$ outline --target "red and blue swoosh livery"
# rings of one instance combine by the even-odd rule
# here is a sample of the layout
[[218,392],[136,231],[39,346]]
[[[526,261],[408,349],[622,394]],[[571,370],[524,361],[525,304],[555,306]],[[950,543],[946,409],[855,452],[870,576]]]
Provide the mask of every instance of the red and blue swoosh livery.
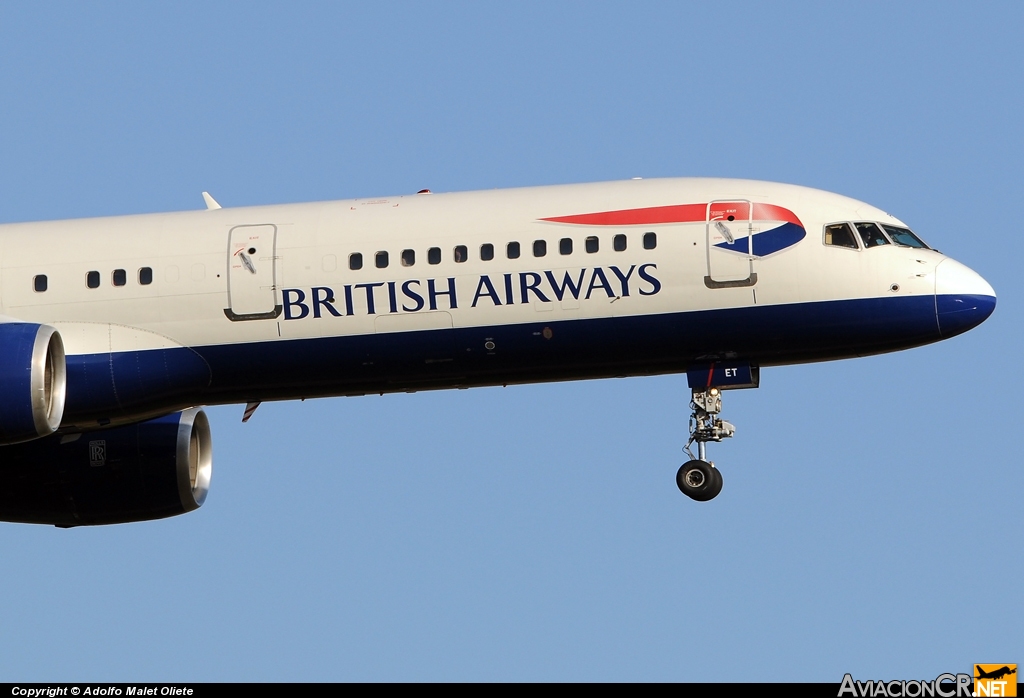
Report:
[[[709,203],[685,204],[609,211],[544,218],[546,222],[591,226],[646,226],[689,223],[706,223],[709,227],[709,233],[723,241],[712,244],[716,248],[759,257],[765,257],[791,247],[806,237],[806,231],[801,221],[792,211],[778,205],[740,201],[717,201]],[[711,226],[720,223],[734,237],[731,242]]]

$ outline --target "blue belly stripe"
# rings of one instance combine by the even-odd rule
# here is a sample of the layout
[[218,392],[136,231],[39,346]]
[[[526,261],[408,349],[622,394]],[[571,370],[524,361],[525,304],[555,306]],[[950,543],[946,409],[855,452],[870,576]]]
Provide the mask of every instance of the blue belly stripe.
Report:
[[[567,320],[508,325],[291,340],[122,353],[113,358],[116,392],[111,389],[111,355],[72,356],[68,362],[68,401],[72,415],[96,417],[100,411],[120,416],[140,410],[150,414],[191,405],[574,379],[683,372],[693,363],[736,358],[763,366],[846,358],[897,350],[938,341],[951,333],[944,320],[941,333],[933,295],[818,302],[598,319]],[[956,332],[965,331],[988,317],[995,300],[972,296],[967,302],[974,312],[960,312],[964,303],[941,299],[941,309],[956,308]]]
[[[214,373],[209,395],[212,400],[235,402],[288,397],[401,391],[416,389],[681,372],[694,362],[736,357],[764,365],[846,358],[917,346],[940,339],[932,295],[769,306],[599,319],[573,320],[415,332],[198,347]],[[487,340],[494,342],[493,352],[484,347]]]

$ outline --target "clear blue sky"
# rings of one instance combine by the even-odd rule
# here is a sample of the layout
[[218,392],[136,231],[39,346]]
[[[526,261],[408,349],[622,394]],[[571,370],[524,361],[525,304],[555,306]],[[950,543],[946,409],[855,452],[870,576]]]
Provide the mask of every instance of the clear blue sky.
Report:
[[680,376],[266,404],[243,426],[241,406],[211,408],[216,458],[212,491],[201,511],[160,522],[72,530],[0,524],[0,680],[811,680],[927,678],[982,662],[1024,662],[1022,624],[1021,303],[1022,94],[1024,5],[1017,3],[208,3],[7,3],[0,7],[0,221],[19,221],[200,208],[207,189],[225,206],[657,176],[736,176],[800,183],[864,199],[905,220],[931,244],[984,274],[1000,295],[995,316],[965,336],[928,347],[870,359],[765,370],[760,390],[729,393],[724,416],[738,425],[737,438],[711,451],[726,477],[723,495],[705,506],[686,500],[673,485],[686,430],[688,391]]

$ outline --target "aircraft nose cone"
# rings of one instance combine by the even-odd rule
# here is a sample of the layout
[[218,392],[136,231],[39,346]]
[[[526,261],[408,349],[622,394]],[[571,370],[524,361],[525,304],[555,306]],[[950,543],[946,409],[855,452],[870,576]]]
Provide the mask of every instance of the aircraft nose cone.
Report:
[[996,303],[994,288],[978,274],[966,266],[952,259],[945,259],[936,267],[935,278],[935,299],[936,317],[940,333],[945,338],[965,332],[980,324],[993,313]]

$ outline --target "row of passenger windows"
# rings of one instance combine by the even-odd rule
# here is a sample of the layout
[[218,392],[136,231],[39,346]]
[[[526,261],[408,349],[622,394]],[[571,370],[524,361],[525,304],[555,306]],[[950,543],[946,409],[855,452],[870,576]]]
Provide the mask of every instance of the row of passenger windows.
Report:
[[[871,222],[845,222],[824,226],[824,245],[859,249],[858,239],[865,249],[890,244],[890,240],[897,245],[914,248],[931,249],[909,229]],[[127,285],[127,273],[125,269],[116,269],[111,272],[110,282],[113,286],[119,287]],[[462,263],[469,260],[468,246],[458,244],[452,251],[454,263]],[[141,267],[137,273],[138,285],[150,285],[153,280],[153,270],[149,267]],[[95,270],[85,273],[86,288],[95,289],[101,285],[101,273]],[[479,260],[492,261],[495,255],[495,247],[491,242],[479,246]],[[558,243],[558,251],[561,256],[571,255],[574,250],[573,238],[561,238]],[[547,240],[539,239],[532,242],[532,253],[535,258],[547,256]],[[522,253],[519,241],[506,243],[505,254],[508,259],[518,259]],[[427,263],[431,265],[441,264],[442,250],[438,246],[427,249]],[[657,247],[657,233],[647,232],[642,235],[642,247],[648,251]],[[413,266],[416,262],[416,250],[406,249],[399,254],[402,266]],[[601,247],[598,236],[589,236],[584,241],[584,248],[587,253],[597,253]],[[374,263],[377,268],[388,268],[390,259],[388,251],[379,251],[374,254]],[[614,251],[625,251],[627,247],[627,235],[617,234],[612,237],[612,246]],[[45,292],[48,286],[47,274],[33,276],[33,287],[36,292]],[[352,253],[349,257],[349,269],[358,270],[363,267],[363,253]]]
[[[114,269],[111,274],[110,280],[112,285],[116,287],[125,286],[127,282],[127,273],[125,269]],[[143,267],[138,270],[137,279],[139,285],[150,285],[153,281],[153,270],[149,267]],[[88,271],[85,276],[85,283],[87,288],[94,289],[101,285],[101,276],[99,271]],[[48,287],[48,277],[44,274],[33,276],[33,287],[36,292],[45,292]]]
[[890,225],[871,222],[861,222],[851,223],[845,222],[825,226],[824,235],[824,244],[832,246],[859,249],[858,239],[865,249],[890,244],[890,240],[897,245],[907,247],[926,249],[931,249],[909,229]]
[[[491,242],[480,245],[478,252],[480,261],[492,261],[495,256],[495,247]],[[458,245],[452,249],[453,262],[462,263],[469,260],[468,246]],[[505,256],[509,259],[518,259],[522,253],[521,244],[516,241],[505,244]],[[532,242],[532,253],[534,257],[545,257],[548,252],[547,240],[539,239]],[[443,251],[438,246],[427,249],[427,263],[431,265],[441,264]],[[560,255],[571,255],[574,250],[574,242],[572,238],[561,238],[558,243],[558,251]],[[374,254],[374,264],[376,268],[388,268],[390,261],[390,257],[388,251],[379,251]],[[400,255],[401,266],[413,266],[416,262],[416,251],[412,249],[404,249]],[[584,248],[587,253],[597,253],[600,248],[600,240],[596,235],[585,238]],[[612,237],[612,246],[615,251],[625,251],[627,247],[627,238],[625,234],[617,234]],[[657,237],[655,232],[647,232],[642,237],[643,248],[648,250],[655,249],[657,244]],[[364,266],[363,253],[352,253],[349,257],[349,269],[360,270]]]
[[[479,258],[483,261],[492,261],[495,256],[495,246],[489,242],[479,246]],[[454,247],[452,251],[454,262],[461,263],[469,260],[469,251],[467,245],[459,245]],[[504,253],[508,259],[518,259],[522,253],[520,242],[514,241],[506,244]],[[151,267],[143,267],[138,270],[137,278],[139,285],[150,285],[153,280],[153,272]],[[123,269],[115,269],[111,274],[111,284],[116,287],[127,285],[127,272]],[[574,248],[573,238],[561,238],[558,243],[558,251],[560,255],[572,255]],[[99,271],[88,271],[85,277],[86,286],[91,289],[98,288],[101,284],[101,275]],[[543,257],[547,255],[547,240],[539,239],[532,242],[532,252],[534,257]],[[416,251],[412,249],[404,249],[399,256],[402,266],[413,266],[416,262]],[[427,249],[427,263],[431,265],[441,264],[442,250],[438,246]],[[647,232],[642,235],[642,247],[647,250],[655,249],[657,245],[657,237],[655,232]],[[377,268],[388,268],[390,259],[388,251],[380,251],[374,254],[374,263]],[[598,236],[590,236],[585,239],[584,248],[587,253],[597,253],[601,247]],[[612,246],[614,251],[625,251],[627,247],[627,237],[624,233],[612,236]],[[36,292],[46,292],[48,285],[47,275],[41,274],[33,277],[33,287]],[[358,270],[363,267],[363,254],[353,252],[349,257],[349,269]]]

